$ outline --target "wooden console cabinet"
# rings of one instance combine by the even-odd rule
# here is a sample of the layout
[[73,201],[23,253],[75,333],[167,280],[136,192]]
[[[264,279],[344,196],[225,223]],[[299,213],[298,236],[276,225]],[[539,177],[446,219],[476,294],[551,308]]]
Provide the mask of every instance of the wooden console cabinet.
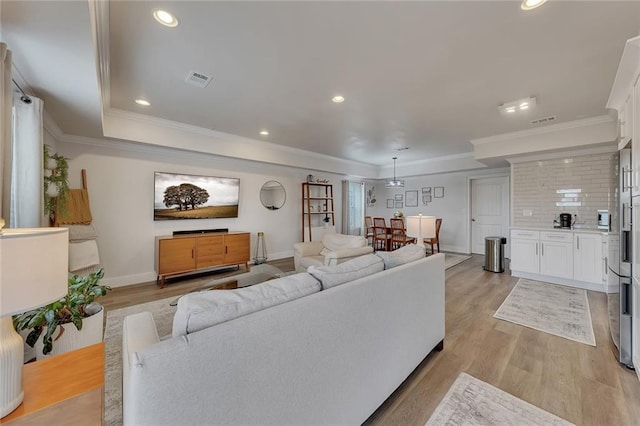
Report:
[[163,289],[165,278],[168,276],[200,271],[217,267],[243,264],[247,270],[250,257],[250,232],[225,232],[223,233],[213,233],[191,234],[171,236],[157,236],[155,246],[157,281]]

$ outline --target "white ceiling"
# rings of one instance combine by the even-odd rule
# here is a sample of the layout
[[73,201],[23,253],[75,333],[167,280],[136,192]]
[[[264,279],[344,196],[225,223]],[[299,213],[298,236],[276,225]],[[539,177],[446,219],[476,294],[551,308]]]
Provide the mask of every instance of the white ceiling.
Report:
[[[626,40],[640,34],[640,1],[612,1],[586,2],[549,0],[543,7],[529,12],[521,11],[519,1],[338,2],[330,1],[269,2],[157,1],[110,1],[107,32],[97,33],[98,44],[110,48],[99,55],[94,47],[89,3],[82,1],[1,1],[1,37],[12,49],[19,80],[45,101],[45,108],[65,135],[101,136],[101,105],[120,112],[141,114],[372,165],[390,165],[393,155],[402,160],[426,160],[472,152],[469,140],[535,128],[529,120],[552,115],[557,117],[553,124],[606,114],[605,105]],[[537,97],[538,107],[520,116],[501,117],[496,108],[499,104],[530,96]],[[181,25],[173,29],[161,26],[150,15],[155,8],[163,8],[177,15]],[[214,78],[207,88],[201,89],[183,82],[191,70]],[[343,104],[333,104],[330,97],[339,93],[347,98]],[[104,67],[108,81],[100,81],[95,65]],[[145,108],[134,104],[136,98],[148,99],[152,105]],[[269,129],[269,137],[258,136],[261,129]]]

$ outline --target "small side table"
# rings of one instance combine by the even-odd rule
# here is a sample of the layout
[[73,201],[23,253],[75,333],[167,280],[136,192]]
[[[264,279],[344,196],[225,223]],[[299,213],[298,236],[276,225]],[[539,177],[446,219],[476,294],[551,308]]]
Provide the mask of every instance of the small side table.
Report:
[[21,405],[8,415],[0,420],[0,423],[13,426],[26,425],[101,425],[103,421],[104,350],[104,342],[27,364],[23,367],[23,379],[24,399]]

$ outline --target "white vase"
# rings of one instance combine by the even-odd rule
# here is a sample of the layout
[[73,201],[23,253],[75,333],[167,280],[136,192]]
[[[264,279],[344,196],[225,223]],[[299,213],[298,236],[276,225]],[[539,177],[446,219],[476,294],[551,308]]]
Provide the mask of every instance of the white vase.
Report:
[[[70,323],[59,326],[54,333],[52,351],[46,355],[43,354],[43,337],[46,332],[46,327],[35,346],[37,360],[43,359],[55,355],[71,351],[102,342],[103,338],[103,329],[104,307],[98,313],[83,319],[83,323],[82,330],[78,331],[73,323]],[[54,339],[59,335],[59,327],[63,327],[65,330],[58,340]]]
[[46,166],[45,168],[49,170],[53,170],[57,168],[57,163],[55,159],[53,158],[48,158],[46,162]]
[[48,188],[47,189],[47,194],[50,198],[54,198],[58,196],[59,195],[59,191],[58,187],[54,184],[49,184]]

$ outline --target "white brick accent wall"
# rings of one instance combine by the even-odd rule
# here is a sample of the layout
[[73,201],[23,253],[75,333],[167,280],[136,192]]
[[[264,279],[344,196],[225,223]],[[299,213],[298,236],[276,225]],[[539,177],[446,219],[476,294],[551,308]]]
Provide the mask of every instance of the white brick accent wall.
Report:
[[[512,184],[512,226],[552,228],[554,219],[557,219],[560,213],[578,214],[577,223],[584,227],[595,228],[597,224],[597,209],[611,209],[618,183],[618,153],[606,153],[511,164]],[[579,190],[566,193],[558,192],[572,189]],[[574,203],[578,205],[562,205],[562,203]]]

